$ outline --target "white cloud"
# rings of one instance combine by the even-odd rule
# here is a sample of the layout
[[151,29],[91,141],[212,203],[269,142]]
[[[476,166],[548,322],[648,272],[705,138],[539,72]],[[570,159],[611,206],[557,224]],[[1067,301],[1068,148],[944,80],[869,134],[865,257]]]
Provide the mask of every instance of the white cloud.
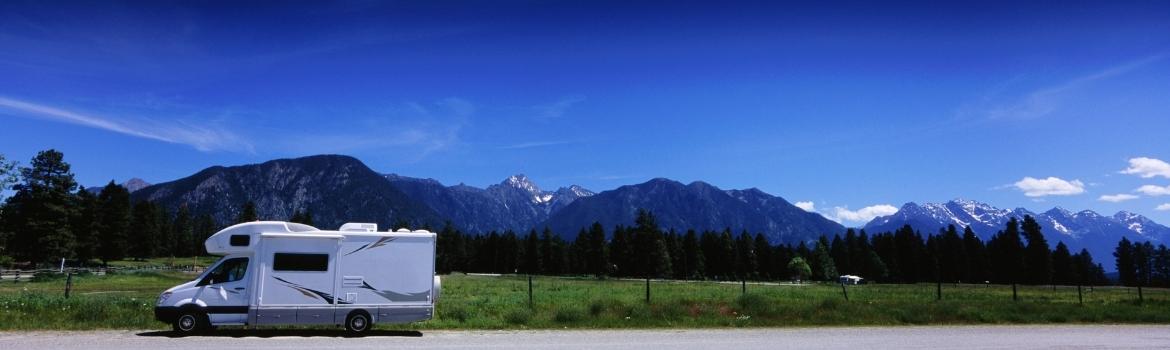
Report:
[[891,215],[897,212],[899,208],[886,204],[879,204],[865,207],[855,211],[850,210],[844,207],[834,207],[832,212],[825,217],[841,223],[848,222],[859,222],[864,223],[872,220],[876,217],[881,216]]
[[1170,203],[1166,203],[1158,206],[1154,209],[1161,211],[1170,211]]
[[1117,194],[1113,195],[1103,195],[1098,198],[1098,200],[1103,201],[1116,203],[1134,199],[1139,198],[1138,196],[1129,194]]
[[1165,187],[1153,185],[1143,185],[1134,191],[1150,196],[1155,196],[1170,195],[1170,186],[1165,186]]
[[1084,184],[1078,180],[1067,181],[1056,177],[1050,177],[1043,179],[1039,179],[1030,177],[1026,177],[1014,184],[1015,187],[1029,197],[1040,197],[1054,195],[1075,195],[1084,193]]
[[794,203],[795,206],[804,210],[808,212],[816,212],[815,203],[811,201],[799,201]]
[[1157,159],[1145,157],[1138,157],[1129,160],[1129,167],[1119,172],[1125,174],[1137,175],[1143,178],[1149,178],[1157,176],[1168,178],[1170,178],[1170,163]]
[[130,121],[99,117],[93,115],[30,102],[0,97],[0,111],[10,111],[13,116],[48,120],[84,126],[118,133],[131,136],[170,143],[187,145],[201,151],[212,151],[221,150],[254,153],[254,147],[242,138],[230,131],[203,123],[197,124],[174,120],[164,121],[148,119]]
[[572,141],[537,141],[533,142],[527,142],[508,145],[499,148],[502,149],[508,150],[525,149],[543,147],[565,145],[575,143]]

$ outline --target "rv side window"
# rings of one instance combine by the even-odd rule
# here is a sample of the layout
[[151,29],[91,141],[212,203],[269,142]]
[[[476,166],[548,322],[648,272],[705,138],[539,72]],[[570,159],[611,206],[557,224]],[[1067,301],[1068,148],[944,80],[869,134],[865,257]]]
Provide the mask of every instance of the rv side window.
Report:
[[273,270],[278,271],[309,271],[322,272],[328,270],[328,254],[285,253],[275,253],[273,261]]
[[230,238],[230,246],[248,246],[250,243],[250,235],[232,235]]
[[209,273],[198,285],[204,285],[215,284],[239,281],[243,278],[247,270],[248,262],[248,258],[235,258],[226,260]]

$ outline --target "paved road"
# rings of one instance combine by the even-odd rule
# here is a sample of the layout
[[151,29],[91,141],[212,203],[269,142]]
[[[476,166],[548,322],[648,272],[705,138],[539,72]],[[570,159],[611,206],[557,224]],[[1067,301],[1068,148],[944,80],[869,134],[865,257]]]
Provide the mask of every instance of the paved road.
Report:
[[465,349],[469,348],[524,349],[770,349],[784,348],[805,349],[1092,349],[1170,349],[1170,326],[1148,326],[1076,325],[1071,326],[965,326],[753,329],[550,331],[431,331],[421,332],[383,331],[364,338],[346,338],[342,332],[319,330],[310,331],[276,330],[247,331],[243,330],[222,331],[210,336],[171,338],[166,332],[148,331],[20,332],[0,332],[0,349],[85,349],[90,350],[163,349],[167,350],[241,348],[256,350],[300,348],[335,349]]

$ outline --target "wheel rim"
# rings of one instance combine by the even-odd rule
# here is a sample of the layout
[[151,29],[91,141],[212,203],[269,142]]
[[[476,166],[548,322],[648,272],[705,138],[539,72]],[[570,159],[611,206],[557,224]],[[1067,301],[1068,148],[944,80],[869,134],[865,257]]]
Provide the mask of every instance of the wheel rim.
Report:
[[351,323],[351,327],[356,331],[362,331],[366,328],[367,323],[364,316],[358,315],[360,316],[355,316]]
[[195,324],[195,320],[194,316],[190,315],[183,315],[178,322],[180,330],[187,331],[193,329]]

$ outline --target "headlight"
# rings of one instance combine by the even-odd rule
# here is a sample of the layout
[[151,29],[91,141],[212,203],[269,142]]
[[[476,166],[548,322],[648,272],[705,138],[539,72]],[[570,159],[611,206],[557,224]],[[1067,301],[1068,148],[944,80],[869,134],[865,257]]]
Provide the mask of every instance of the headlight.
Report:
[[172,294],[171,292],[164,292],[159,296],[157,301],[156,304],[161,306]]

